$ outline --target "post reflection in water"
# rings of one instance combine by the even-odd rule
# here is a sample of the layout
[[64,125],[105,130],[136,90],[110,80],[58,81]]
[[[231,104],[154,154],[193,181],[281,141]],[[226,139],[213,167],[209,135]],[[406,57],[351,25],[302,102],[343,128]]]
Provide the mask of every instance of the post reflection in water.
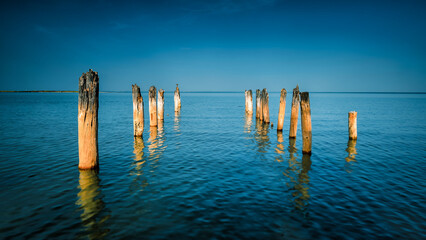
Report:
[[180,132],[180,111],[176,111],[178,112],[175,112],[174,125],[174,131],[178,132],[179,134]]
[[144,157],[144,153],[143,151],[145,147],[143,139],[139,137],[135,137],[134,140],[134,149],[133,153],[135,154],[134,158],[137,170],[145,163]]
[[160,158],[166,148],[165,144],[164,146],[165,140],[165,132],[163,127],[155,128],[157,127],[151,127],[150,130],[150,137],[148,140],[149,145],[148,148],[149,153],[148,158],[151,168],[151,172],[155,171],[154,170],[157,166],[156,164]]
[[258,147],[257,151],[262,155],[260,156],[264,156],[264,153],[267,153],[267,151],[270,145],[270,140],[268,135],[269,133],[269,124],[264,123],[257,119],[256,122],[256,130],[254,136],[255,139],[257,143]]
[[279,162],[283,162],[284,160],[283,155],[285,152],[283,142],[283,136],[282,131],[278,131],[277,134],[277,146],[275,150],[275,151],[278,155],[277,154],[276,161]]
[[246,133],[250,133],[252,132],[253,116],[252,114],[245,114],[245,119],[244,132]]
[[352,172],[352,171],[351,167],[355,164],[353,163],[356,162],[356,154],[357,156],[356,144],[357,140],[355,139],[349,139],[348,142],[346,151],[348,154],[349,155],[345,158],[346,162],[345,165],[345,169],[348,173]]
[[294,205],[295,209],[305,212],[308,206],[310,196],[309,193],[309,177],[308,173],[311,167],[311,162],[310,155],[306,154],[303,154],[301,162],[297,161],[297,156],[296,139],[290,137],[289,142],[288,153],[289,151],[288,167],[283,173],[289,180],[286,185],[290,191],[289,201]]
[[134,141],[134,160],[135,160],[133,164],[134,168],[130,171],[130,175],[134,175],[135,176],[130,187],[130,191],[133,192],[139,190],[143,190],[147,185],[148,187],[148,182],[145,176],[144,175],[144,170],[146,163],[146,157],[144,153],[145,145],[143,139],[135,136]]
[[303,211],[305,211],[307,208],[309,201],[310,196],[309,193],[309,177],[308,173],[311,167],[311,156],[308,154],[303,154],[302,159],[302,167],[300,173],[298,177],[297,183],[295,187],[294,197],[294,201],[296,209]]
[[106,211],[105,204],[102,199],[102,196],[100,188],[100,181],[97,170],[80,170],[79,182],[79,186],[80,190],[76,204],[82,212],[80,216],[82,223],[84,227],[84,236],[90,239],[101,239],[105,237],[110,230],[104,227],[105,222],[109,219],[110,215],[105,213]]

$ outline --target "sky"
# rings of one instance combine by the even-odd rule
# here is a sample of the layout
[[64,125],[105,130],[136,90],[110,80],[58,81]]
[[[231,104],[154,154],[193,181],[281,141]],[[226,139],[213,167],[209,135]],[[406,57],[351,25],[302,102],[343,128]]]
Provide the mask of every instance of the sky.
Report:
[[354,92],[426,92],[426,1],[276,1],[272,0],[204,1],[179,0],[175,1],[111,1],[107,0],[91,1],[23,1],[17,0],[0,2],[0,90],[78,90],[78,78],[90,68],[99,73],[101,91],[131,91],[131,84],[136,83],[145,91],[152,85],[172,92],[178,82],[182,91],[241,91],[248,89],[266,88],[270,91],[291,90],[299,83],[301,91]]

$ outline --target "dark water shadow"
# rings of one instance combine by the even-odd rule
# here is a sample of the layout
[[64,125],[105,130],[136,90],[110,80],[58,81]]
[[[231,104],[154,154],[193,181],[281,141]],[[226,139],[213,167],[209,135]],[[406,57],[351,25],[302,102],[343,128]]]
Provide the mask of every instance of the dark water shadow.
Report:
[[79,206],[78,209],[83,212],[80,215],[81,221],[83,226],[82,233],[79,234],[79,237],[83,238],[96,239],[101,239],[105,238],[109,234],[109,230],[106,226],[106,222],[110,217],[110,212],[106,208],[105,204],[103,200],[103,196],[101,192],[100,181],[97,170],[80,170],[79,181],[79,187],[80,191],[78,194],[78,199],[75,205]]
[[353,167],[356,161],[357,150],[356,147],[357,140],[349,139],[348,142],[346,150],[345,150],[348,154],[346,158],[345,159],[345,164],[344,168],[346,172],[350,173],[353,171],[352,167]]

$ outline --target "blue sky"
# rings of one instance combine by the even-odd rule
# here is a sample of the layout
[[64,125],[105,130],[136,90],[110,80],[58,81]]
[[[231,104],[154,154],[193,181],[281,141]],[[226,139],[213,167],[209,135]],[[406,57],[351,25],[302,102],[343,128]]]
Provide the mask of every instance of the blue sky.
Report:
[[0,90],[77,90],[79,75],[91,67],[100,74],[100,89],[104,91],[131,91],[131,83],[136,83],[146,90],[152,85],[170,92],[178,82],[182,91],[241,91],[245,89],[267,88],[271,91],[278,91],[282,88],[291,89],[297,84],[305,91],[426,91],[426,1],[355,1],[351,2],[335,1],[275,1],[271,0],[219,1],[109,1],[13,1],[0,4],[0,29],[2,33],[0,40]]

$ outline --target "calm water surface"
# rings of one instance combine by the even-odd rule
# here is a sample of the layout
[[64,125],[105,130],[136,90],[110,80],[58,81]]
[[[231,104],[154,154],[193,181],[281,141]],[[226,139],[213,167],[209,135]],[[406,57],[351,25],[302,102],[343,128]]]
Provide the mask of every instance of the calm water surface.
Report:
[[[173,95],[166,92],[164,128],[150,129],[146,120],[143,139],[133,139],[131,93],[100,93],[99,142],[100,172],[78,170],[77,114],[78,95],[74,93],[2,93],[0,97],[0,238],[61,239],[126,239],[219,239],[223,238],[288,239],[319,239],[324,238],[347,239],[426,239],[426,112],[426,94],[335,94],[311,93],[313,140],[312,156],[302,156],[300,122],[296,141],[288,140],[291,94],[287,98],[287,106],[283,134],[277,134],[276,130],[244,116],[244,93],[182,93],[182,112],[176,116],[173,111]],[[348,141],[347,113],[352,110],[358,111],[358,141]],[[276,126],[278,111],[279,93],[270,93],[271,120]],[[147,117],[147,93],[143,93],[145,104]]]

